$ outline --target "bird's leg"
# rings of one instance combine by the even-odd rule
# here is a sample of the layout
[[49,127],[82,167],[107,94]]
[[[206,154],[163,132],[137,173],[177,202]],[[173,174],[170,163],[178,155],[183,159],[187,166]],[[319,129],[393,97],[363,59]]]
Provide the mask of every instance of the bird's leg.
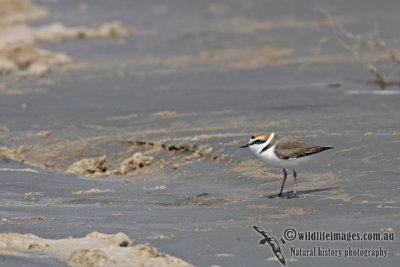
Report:
[[296,188],[297,178],[297,174],[295,170],[293,169],[294,184],[294,194],[292,195],[296,196]]
[[283,172],[284,176],[283,182],[281,186],[280,193],[277,195],[280,197],[282,197],[282,193],[284,186],[287,176],[287,172],[286,172],[285,168],[283,168]]
[[298,198],[297,194],[296,193],[296,189],[297,175],[296,171],[293,169],[294,185],[293,195],[290,197],[287,198]]

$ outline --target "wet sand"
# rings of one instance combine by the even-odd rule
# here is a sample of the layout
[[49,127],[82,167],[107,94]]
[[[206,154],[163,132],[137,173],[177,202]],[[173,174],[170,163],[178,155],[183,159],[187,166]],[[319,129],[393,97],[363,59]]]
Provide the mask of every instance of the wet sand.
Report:
[[[398,181],[400,170],[398,166],[400,77],[389,76],[393,85],[382,90],[359,58],[348,51],[333,37],[315,54],[320,39],[331,36],[337,23],[353,32],[367,34],[379,23],[380,35],[392,52],[399,49],[397,2],[389,1],[377,10],[372,2],[357,1],[350,5],[344,1],[315,4],[311,1],[302,1],[290,7],[277,3],[266,4],[262,1],[233,1],[217,3],[184,3],[180,1],[134,3],[120,0],[111,5],[108,1],[41,2],[41,6],[24,2],[10,7],[22,13],[17,19],[0,13],[0,35],[10,42],[0,42],[0,163],[0,252],[2,265],[17,266],[27,263],[33,266],[52,266],[123,265],[125,256],[139,249],[149,266],[188,264],[199,266],[256,266],[279,265],[270,248],[257,245],[261,237],[251,226],[258,225],[280,240],[288,227],[303,231],[395,233],[395,241],[312,242],[288,241],[280,246],[289,266],[360,264],[368,266],[395,265],[400,254],[397,237],[400,211]],[[333,145],[334,149],[324,153],[307,165],[298,169],[298,199],[270,198],[278,192],[282,177],[280,169],[269,168],[254,158],[250,151],[239,148],[254,132],[273,131],[298,138],[310,144]],[[367,258],[303,257],[291,254],[291,247],[307,249],[315,246],[344,250],[348,247],[370,249],[384,248],[389,252],[386,258]],[[377,51],[367,57],[386,74],[393,69],[387,54]],[[293,182],[290,175],[283,196],[290,196]],[[315,11],[321,9],[333,15],[335,22]],[[58,245],[67,247],[64,254],[53,253]],[[107,242],[115,236],[123,237],[121,242]],[[74,247],[84,239],[88,247]]]

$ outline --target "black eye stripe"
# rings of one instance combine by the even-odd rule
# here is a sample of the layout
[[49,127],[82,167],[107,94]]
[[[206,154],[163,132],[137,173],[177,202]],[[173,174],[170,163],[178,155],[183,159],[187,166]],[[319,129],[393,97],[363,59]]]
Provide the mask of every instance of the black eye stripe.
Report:
[[256,144],[261,144],[267,141],[265,140],[261,140],[260,139],[253,141],[250,145],[250,146]]

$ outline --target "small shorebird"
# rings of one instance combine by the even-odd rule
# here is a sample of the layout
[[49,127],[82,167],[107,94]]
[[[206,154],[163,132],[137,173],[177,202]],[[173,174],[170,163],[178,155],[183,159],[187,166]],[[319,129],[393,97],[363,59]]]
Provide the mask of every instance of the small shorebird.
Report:
[[284,177],[278,197],[282,197],[282,193],[287,176],[286,168],[293,168],[294,185],[293,194],[290,198],[297,197],[296,192],[296,184],[297,174],[294,168],[295,167],[308,161],[315,154],[333,148],[333,146],[321,146],[309,145],[299,141],[291,137],[287,137],[278,135],[273,132],[268,133],[263,133],[252,135],[248,143],[240,148],[248,147],[255,154],[257,158],[265,162],[268,166],[283,168]]

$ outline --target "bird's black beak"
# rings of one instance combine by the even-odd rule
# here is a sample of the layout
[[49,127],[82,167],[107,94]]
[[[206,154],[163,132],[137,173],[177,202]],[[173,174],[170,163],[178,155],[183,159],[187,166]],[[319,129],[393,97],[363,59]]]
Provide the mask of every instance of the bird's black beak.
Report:
[[245,144],[247,145],[240,146],[240,148],[244,148],[249,147],[250,144]]

